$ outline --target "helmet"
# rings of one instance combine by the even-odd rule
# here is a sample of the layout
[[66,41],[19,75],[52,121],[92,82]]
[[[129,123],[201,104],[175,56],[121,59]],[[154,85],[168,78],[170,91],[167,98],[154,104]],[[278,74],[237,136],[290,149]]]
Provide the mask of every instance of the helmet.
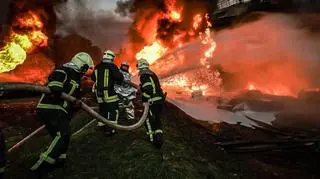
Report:
[[121,67],[122,65],[125,66],[129,66],[129,65],[128,61],[124,61],[121,63]]
[[104,59],[108,59],[113,61],[115,57],[115,55],[113,51],[109,50],[108,50],[104,52],[103,57]]
[[129,63],[127,61],[123,61],[121,64],[120,69],[126,72],[130,71],[129,70]]
[[137,67],[138,69],[149,68],[149,64],[147,60],[142,58],[138,60],[137,63]]
[[94,67],[94,63],[91,57],[88,53],[83,52],[79,52],[81,53],[77,53],[72,59],[71,62],[76,65],[79,69],[82,69],[85,65],[89,66],[86,68],[90,68]]

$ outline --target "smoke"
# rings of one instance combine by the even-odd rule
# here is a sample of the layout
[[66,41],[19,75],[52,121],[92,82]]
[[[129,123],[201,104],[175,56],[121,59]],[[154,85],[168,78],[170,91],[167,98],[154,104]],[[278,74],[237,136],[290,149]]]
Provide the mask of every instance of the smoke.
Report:
[[[166,78],[172,75],[184,75],[194,77],[193,81],[201,81],[213,88],[217,85],[210,80],[212,75],[217,71],[213,69],[218,65],[222,67],[220,70],[224,87],[230,90],[242,90],[251,84],[257,89],[268,93],[282,95],[297,95],[300,90],[311,88],[320,88],[320,77],[320,37],[319,24],[320,16],[316,14],[305,13],[301,14],[262,13],[260,18],[256,21],[248,23],[241,23],[237,26],[215,32],[213,35],[217,45],[213,57],[210,61],[211,66],[210,70],[204,70],[208,74],[196,75],[195,70],[204,68],[200,63],[201,54],[203,54],[201,43],[196,40],[184,45],[182,48],[173,50],[158,60],[152,67],[162,78]],[[183,58],[179,60],[179,53],[183,54]],[[203,75],[209,76],[203,81]],[[161,67],[166,66],[166,68]]]
[[101,0],[94,1],[88,0],[70,0],[65,3],[58,5],[55,9],[58,21],[57,26],[56,34],[59,36],[66,36],[75,33],[88,39],[95,45],[99,46],[102,50],[107,49],[116,49],[120,48],[122,44],[126,41],[127,35],[128,30],[131,23],[128,18],[122,18],[113,13],[113,9],[108,9],[111,3]]
[[216,40],[218,45],[216,50],[214,59],[216,63],[222,64],[225,69],[234,73],[237,73],[240,78],[239,81],[246,82],[251,80],[263,86],[278,84],[288,85],[294,91],[316,85],[313,78],[319,75],[313,74],[319,72],[319,62],[320,51],[319,34],[314,32],[310,32],[310,26],[304,26],[305,19],[300,15],[278,14],[265,14],[263,18],[255,22],[219,32],[216,35]]

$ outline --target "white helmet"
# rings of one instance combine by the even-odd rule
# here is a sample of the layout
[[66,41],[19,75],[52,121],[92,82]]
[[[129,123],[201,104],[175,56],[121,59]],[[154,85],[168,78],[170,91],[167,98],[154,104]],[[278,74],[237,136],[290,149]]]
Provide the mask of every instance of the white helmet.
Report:
[[142,58],[138,60],[137,63],[137,67],[140,71],[140,69],[149,68],[149,64],[147,60]]
[[113,61],[115,57],[115,55],[113,51],[109,50],[108,50],[106,51],[105,51],[103,55],[103,59],[113,60],[111,61]]
[[124,61],[120,64],[122,65],[127,66],[129,66],[129,65],[128,61]]
[[88,68],[90,68],[94,67],[94,63],[91,57],[88,53],[83,52],[79,52],[81,53],[77,53],[72,59],[71,62],[76,65],[79,69],[83,68],[84,65],[88,65]]

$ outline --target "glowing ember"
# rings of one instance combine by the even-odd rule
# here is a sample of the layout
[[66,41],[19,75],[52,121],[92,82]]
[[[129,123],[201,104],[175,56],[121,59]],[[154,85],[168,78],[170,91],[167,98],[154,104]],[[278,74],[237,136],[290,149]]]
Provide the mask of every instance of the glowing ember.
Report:
[[14,31],[11,31],[9,40],[5,46],[1,49],[0,54],[0,73],[7,72],[15,69],[17,65],[23,64],[27,56],[27,53],[31,53],[38,47],[42,47],[47,46],[48,37],[42,32],[43,24],[35,13],[31,12],[27,12],[21,16],[16,19],[14,24],[22,28],[27,28],[26,33],[24,30],[24,34],[19,33]]
[[154,63],[157,59],[161,57],[167,50],[167,48],[163,47],[160,43],[160,42],[156,41],[158,42],[153,43],[151,46],[147,46],[143,48],[140,52],[136,54],[136,58],[138,59],[143,58],[147,60],[150,64]]
[[193,82],[185,75],[180,75],[178,76],[172,77],[163,82],[162,85],[165,87],[179,88],[179,90],[181,90],[184,92],[190,93],[191,94],[196,91],[202,91],[202,94],[205,95],[207,94],[207,91],[209,86],[205,84],[198,84]]

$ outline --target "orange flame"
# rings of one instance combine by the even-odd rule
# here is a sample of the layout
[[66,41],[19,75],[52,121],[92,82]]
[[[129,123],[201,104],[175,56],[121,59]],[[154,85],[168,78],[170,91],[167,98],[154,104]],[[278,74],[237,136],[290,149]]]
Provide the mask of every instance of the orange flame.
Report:
[[199,28],[197,27],[199,27],[202,20],[202,18],[201,14],[198,14],[194,16],[193,20],[194,22],[193,23],[193,27],[195,30]]
[[176,7],[176,1],[174,0],[168,0],[167,2],[166,0],[166,5],[169,13],[168,14],[169,18],[174,21],[179,21],[177,22],[181,21],[181,13],[183,9],[184,8],[180,8]]
[[34,28],[42,29],[44,25],[40,19],[36,14],[31,11],[29,11],[25,14],[21,16],[23,17],[18,17],[16,21],[21,28],[25,27],[29,27]]
[[136,54],[136,58],[138,59],[142,58],[146,59],[149,63],[150,64],[154,63],[157,59],[161,57],[167,50],[167,48],[163,47],[159,41],[157,41],[152,44],[153,45],[147,46],[145,46],[141,51]]
[[[213,57],[214,52],[216,47],[216,44],[212,36],[211,29],[210,31],[211,24],[208,20],[207,14],[202,14],[198,13],[193,18],[192,25],[191,29],[185,31],[181,31],[175,32],[177,34],[168,34],[173,36],[173,42],[175,47],[182,47],[185,42],[183,38],[187,35],[191,36],[195,38],[199,37],[206,49],[203,52],[203,56],[199,62],[207,67],[210,67],[207,64],[208,59]],[[208,94],[209,84],[201,83],[193,81],[193,78],[187,78],[190,76],[178,76],[172,78],[168,81],[164,81],[163,85],[167,87],[177,87],[181,89],[186,92],[191,93],[195,91],[200,91],[204,95]],[[151,64],[155,63],[159,58],[167,52],[170,48],[162,44],[160,39],[155,39],[151,45],[143,47],[135,56],[137,59],[141,58],[145,58]],[[174,1],[167,1],[168,14],[164,15],[166,17],[170,17],[169,19],[174,22],[177,21],[182,21],[181,16],[182,8],[177,8]],[[198,33],[201,23],[205,20],[206,29],[203,33]],[[153,35],[149,35],[157,38],[157,32],[155,31]],[[179,59],[179,57],[176,58]]]
[[268,86],[268,85],[261,87],[263,86],[258,86],[252,83],[248,83],[246,89],[251,91],[256,90],[261,91],[263,93],[267,94],[281,96],[296,96],[287,86],[278,84],[279,85],[274,85]]

